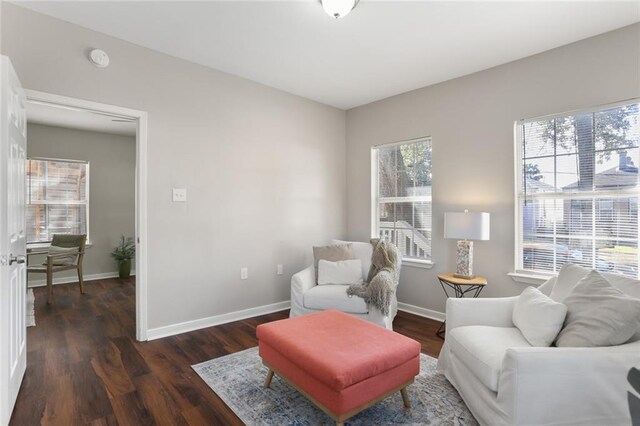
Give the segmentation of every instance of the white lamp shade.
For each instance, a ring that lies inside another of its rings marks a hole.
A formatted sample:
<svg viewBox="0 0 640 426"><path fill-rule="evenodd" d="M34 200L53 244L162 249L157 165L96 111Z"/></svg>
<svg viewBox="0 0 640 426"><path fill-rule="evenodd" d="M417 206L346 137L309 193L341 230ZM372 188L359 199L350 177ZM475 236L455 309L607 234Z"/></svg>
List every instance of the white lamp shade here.
<svg viewBox="0 0 640 426"><path fill-rule="evenodd" d="M463 240L489 240L490 232L490 214L485 212L447 212L445 215L444 238Z"/></svg>
<svg viewBox="0 0 640 426"><path fill-rule="evenodd" d="M326 13L330 16L337 18L341 18L345 16L354 8L355 4L355 0L321 0L322 5Z"/></svg>

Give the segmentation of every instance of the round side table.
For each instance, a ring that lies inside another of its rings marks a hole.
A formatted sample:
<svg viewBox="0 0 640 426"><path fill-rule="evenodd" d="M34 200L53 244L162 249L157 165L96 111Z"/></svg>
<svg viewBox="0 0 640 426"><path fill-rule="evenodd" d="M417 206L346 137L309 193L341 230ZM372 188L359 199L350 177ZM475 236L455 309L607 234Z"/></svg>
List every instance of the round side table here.
<svg viewBox="0 0 640 426"><path fill-rule="evenodd" d="M486 278L481 276L476 276L470 279L460 278L451 273L447 274L441 274L437 276L441 286L447 298L451 297L462 298L469 294L474 298L478 297L482 290L487 284ZM444 321L435 334L444 339L446 323ZM453 290L453 294L449 293Z"/></svg>

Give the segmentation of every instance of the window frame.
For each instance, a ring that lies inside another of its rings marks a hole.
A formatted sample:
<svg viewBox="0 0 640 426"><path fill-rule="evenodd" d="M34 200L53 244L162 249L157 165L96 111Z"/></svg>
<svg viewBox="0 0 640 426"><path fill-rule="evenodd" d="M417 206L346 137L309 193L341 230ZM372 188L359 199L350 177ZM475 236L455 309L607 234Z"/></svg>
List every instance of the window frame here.
<svg viewBox="0 0 640 426"><path fill-rule="evenodd" d="M27 157L27 161L31 160L51 162L70 163L78 163L85 164L86 168L85 189L85 201L66 200L56 201L54 202L40 201L32 203L30 195L31 187L29 180L30 179L29 175L24 176L27 180L26 185L27 190L26 199L26 205L36 204L43 205L55 204L64 205L85 205L86 229L86 233L87 237L86 246L90 246L92 243L90 237L90 160L85 160L67 159L48 157ZM50 246L51 240L46 241L27 241L26 245L29 248L38 248Z"/></svg>
<svg viewBox="0 0 640 426"><path fill-rule="evenodd" d="M640 98L631 98L622 101L585 108L524 119L516 120L514 124L514 221L515 228L514 233L514 271L508 274L515 281L531 284L540 284L550 278L558 275L558 272L529 270L524 268L523 257L523 250L520 244L524 218L520 206L522 197L543 198L549 199L553 198L566 200L603 197L608 195L621 196L628 194L630 199L636 198L636 202L640 199L639 190L640 186L631 189L611 190L572 191L561 195L556 191L551 193L542 193L537 197L530 194L524 195L521 192L524 177L523 168L523 126L528 123L533 122L545 121L563 117L589 113L593 114L615 108L640 103ZM639 262L640 260L640 214L638 224L638 236ZM634 279L640 278L640 268L638 274ZM554 237L557 235L554 230Z"/></svg>
<svg viewBox="0 0 640 426"><path fill-rule="evenodd" d="M433 138L429 135L396 142L375 145L371 147L371 210L371 238L379 238L380 234L379 221L381 199L385 199L392 200L396 202L423 202L427 201L431 203L431 212L432 218L430 226L431 235L430 242L432 246L432 250L430 254L430 259L415 257L402 257L402 264L420 268L431 269L435 263L433 260L433 194L426 196L400 197L379 197L379 170L378 153L380 149L388 148L396 146L413 144L428 141L433 153ZM433 189L433 179L431 186Z"/></svg>

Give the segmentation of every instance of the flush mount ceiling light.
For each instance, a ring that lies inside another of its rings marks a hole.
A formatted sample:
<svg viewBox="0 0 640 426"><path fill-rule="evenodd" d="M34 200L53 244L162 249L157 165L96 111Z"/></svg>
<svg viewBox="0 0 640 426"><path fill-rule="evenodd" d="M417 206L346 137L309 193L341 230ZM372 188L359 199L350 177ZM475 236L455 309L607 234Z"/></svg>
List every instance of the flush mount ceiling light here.
<svg viewBox="0 0 640 426"><path fill-rule="evenodd" d="M346 16L349 12L355 8L359 1L360 0L320 0L324 10L330 16L336 19Z"/></svg>

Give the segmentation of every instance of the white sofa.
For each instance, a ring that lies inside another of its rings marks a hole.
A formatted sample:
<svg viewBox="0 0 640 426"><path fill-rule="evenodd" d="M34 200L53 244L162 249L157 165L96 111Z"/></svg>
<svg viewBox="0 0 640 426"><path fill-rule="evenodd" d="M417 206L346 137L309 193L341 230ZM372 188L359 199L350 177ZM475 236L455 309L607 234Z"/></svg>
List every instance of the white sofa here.
<svg viewBox="0 0 640 426"><path fill-rule="evenodd" d="M397 312L397 300L394 292L388 315L384 315L379 309L367 305L362 298L355 296L350 296L346 294L347 285L317 285L314 264L293 275L291 281L291 303L290 318L330 309L336 309L370 321L391 330L393 321ZM340 244L351 243L357 258L361 260L362 265L363 279L366 280L371 263L371 257L373 249L370 243L333 240L331 244Z"/></svg>
<svg viewBox="0 0 640 426"><path fill-rule="evenodd" d="M477 420L484 425L630 425L631 421L626 392L632 389L626 380L630 368L640 366L640 332L636 333L630 341L620 346L588 348L531 347L512 322L512 312L516 297L505 298L448 299L446 307L446 340L439 357L438 368L456 388ZM621 291L634 297L640 297L640 281L605 273L605 278ZM550 295L556 281L554 277L538 288L545 294Z"/></svg>

